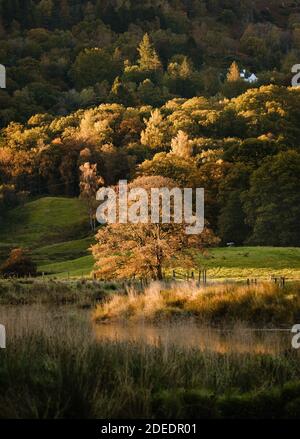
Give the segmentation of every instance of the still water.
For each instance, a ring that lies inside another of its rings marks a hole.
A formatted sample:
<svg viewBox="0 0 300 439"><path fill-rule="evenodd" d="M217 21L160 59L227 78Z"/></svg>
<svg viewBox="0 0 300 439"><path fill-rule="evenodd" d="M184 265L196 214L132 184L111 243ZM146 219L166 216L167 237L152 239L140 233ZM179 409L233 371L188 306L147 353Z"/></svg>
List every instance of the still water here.
<svg viewBox="0 0 300 439"><path fill-rule="evenodd" d="M292 336L290 330L282 330L278 329L270 330L262 328L252 329L240 323L233 328L222 329L200 326L191 322L161 325L139 324L93 324L90 310L83 310L70 306L50 307L38 305L28 305L26 306L0 306L0 324L6 325L7 345L12 341L14 337L19 337L29 333L40 334L45 333L58 335L66 339L73 339L79 336L87 341L103 343L126 342L153 345L161 345L167 347L176 346L187 349L198 349L202 351L252 353L266 353L275 355L281 352L292 350L291 344Z"/></svg>

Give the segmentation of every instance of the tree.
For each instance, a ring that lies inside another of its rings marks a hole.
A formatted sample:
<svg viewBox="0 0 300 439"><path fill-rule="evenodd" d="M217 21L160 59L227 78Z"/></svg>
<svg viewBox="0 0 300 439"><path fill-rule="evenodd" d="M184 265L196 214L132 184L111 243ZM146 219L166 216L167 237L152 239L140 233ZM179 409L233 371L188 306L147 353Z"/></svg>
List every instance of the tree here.
<svg viewBox="0 0 300 439"><path fill-rule="evenodd" d="M190 98L199 94L203 91L203 83L201 79L199 72L195 71L192 63L186 56L178 55L179 56L173 57L173 61L169 63L167 73L165 76L167 84L171 92L175 94L183 97Z"/></svg>
<svg viewBox="0 0 300 439"><path fill-rule="evenodd" d="M251 166L241 163L236 163L231 165L221 182L219 187L218 200L220 204L220 214L218 218L218 235L221 239L223 244L230 242L234 242L238 245L242 245L249 236L251 230L248 224L246 224L246 217L243 206L242 194L249 188L249 177L252 170Z"/></svg>
<svg viewBox="0 0 300 439"><path fill-rule="evenodd" d="M161 87L155 86L151 80L147 78L139 84L137 91L137 96L139 100L142 104L146 104L155 107L162 105L166 101L168 100L169 94L167 87Z"/></svg>
<svg viewBox="0 0 300 439"><path fill-rule="evenodd" d="M275 156L266 158L261 167L252 174L250 181L250 190L245 193L244 200L244 208L246 213L247 223L252 227L252 233L249 240L250 243L261 245L286 246L300 246L300 170L300 154L292 149L286 152L282 152Z"/></svg>
<svg viewBox="0 0 300 439"><path fill-rule="evenodd" d="M87 162L79 167L81 173L80 180L80 198L84 200L86 204L89 216L90 226L92 231L95 232L96 228L96 209L97 205L96 198L96 194L99 188L104 182L103 178L97 175L97 164L92 164Z"/></svg>
<svg viewBox="0 0 300 439"><path fill-rule="evenodd" d="M128 107L130 106L134 106L135 102L134 95L126 83L123 82L120 78L121 77L116 77L112 86L109 97L110 97L111 102L121 103Z"/></svg>
<svg viewBox="0 0 300 439"><path fill-rule="evenodd" d="M172 139L171 143L172 153L180 157L185 158L190 158L192 155L192 146L188 136L184 131L180 130L179 130L176 137Z"/></svg>
<svg viewBox="0 0 300 439"><path fill-rule="evenodd" d="M35 276L37 273L37 268L35 263L31 259L24 249L20 248L12 249L6 262L3 263L0 267L0 274L6 277L11 277L15 276L19 277L30 276Z"/></svg>
<svg viewBox="0 0 300 439"><path fill-rule="evenodd" d="M250 84L249 84L241 78L240 71L237 63L233 62L228 71L226 80L221 89L222 92L225 97L230 98L236 97L246 91L250 86Z"/></svg>
<svg viewBox="0 0 300 439"><path fill-rule="evenodd" d="M240 71L237 63L234 61L231 65L228 72L227 77L227 81L230 82L234 82L239 81L241 80Z"/></svg>
<svg viewBox="0 0 300 439"><path fill-rule="evenodd" d="M124 224L117 223L108 225L100 229L95 237L97 242L91 249L96 262L95 274L101 279L122 278L134 277L139 278L163 279L163 272L167 267L179 265L192 267L195 262L195 255L206 246L212 245L218 242L212 233L206 227L200 235L185 235L185 224L176 224L172 221L168 224L154 224L150 223ZM139 177L129 185L129 189L138 188L145 189L150 200L151 188L173 188L177 185L170 179L162 177Z"/></svg>
<svg viewBox="0 0 300 439"><path fill-rule="evenodd" d="M224 159L233 162L240 162L257 167L259 166L264 158L268 156L274 155L279 152L280 145L272 139L270 139L266 136L263 136L259 138L249 138L241 142L237 142L226 149L224 155Z"/></svg>
<svg viewBox="0 0 300 439"><path fill-rule="evenodd" d="M159 109L155 109L155 110L151 112L151 117L147 120L145 120L146 128L142 131L141 136L141 141L142 145L148 146L152 149L165 149L165 132L164 134L165 127L165 123L162 115Z"/></svg>
<svg viewBox="0 0 300 439"><path fill-rule="evenodd" d="M49 24L50 21L53 13L54 5L52 0L41 0L38 5L37 7L37 11L39 16L39 20L44 24Z"/></svg>
<svg viewBox="0 0 300 439"><path fill-rule="evenodd" d="M153 175L160 176L172 179L181 187L190 187L194 188L199 187L200 177L200 173L195 161L191 158L184 158L173 153L160 152L154 155L154 157L150 160L145 160L143 163L139 165L138 170L140 175L148 176Z"/></svg>
<svg viewBox="0 0 300 439"><path fill-rule="evenodd" d="M143 38L138 48L139 58L138 63L141 69L144 70L159 70L163 67L161 63L154 47L150 40L149 35L146 33Z"/></svg>
<svg viewBox="0 0 300 439"><path fill-rule="evenodd" d="M120 71L119 61L115 59L108 53L104 50L100 48L93 48L91 49L85 49L79 53L71 70L71 76L77 88L81 89L85 87L92 86L105 80L112 82Z"/></svg>

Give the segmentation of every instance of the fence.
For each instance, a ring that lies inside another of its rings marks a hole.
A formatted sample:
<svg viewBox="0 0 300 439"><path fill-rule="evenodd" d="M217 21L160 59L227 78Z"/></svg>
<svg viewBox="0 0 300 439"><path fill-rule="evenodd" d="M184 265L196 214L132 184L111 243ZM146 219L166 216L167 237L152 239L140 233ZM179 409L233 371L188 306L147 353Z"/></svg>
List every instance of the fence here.
<svg viewBox="0 0 300 439"><path fill-rule="evenodd" d="M214 276L209 279L208 275L209 271L205 268L196 270L182 271L174 270L163 272L163 281L167 283L181 281L190 282L195 282L199 285L215 284L220 282L216 276L216 271L214 268ZM37 277L29 276L22 277L10 276L0 277L0 279L9 280L30 280L59 281L63 282L72 281L81 281L102 283L106 281L97 278L95 274L86 274L83 272L73 277L70 272L62 272L57 274L51 273L39 273ZM111 280L106 282L114 282L125 287L133 287L142 289L149 285L151 278L131 277L131 278L119 280ZM238 282L245 283L249 286L256 285L261 282L266 282L267 279L258 278L233 279L222 279L223 282L228 283L234 283ZM284 276L273 276L269 277L269 281L273 282L280 287L284 288L287 282L300 282L300 279L288 278Z"/></svg>

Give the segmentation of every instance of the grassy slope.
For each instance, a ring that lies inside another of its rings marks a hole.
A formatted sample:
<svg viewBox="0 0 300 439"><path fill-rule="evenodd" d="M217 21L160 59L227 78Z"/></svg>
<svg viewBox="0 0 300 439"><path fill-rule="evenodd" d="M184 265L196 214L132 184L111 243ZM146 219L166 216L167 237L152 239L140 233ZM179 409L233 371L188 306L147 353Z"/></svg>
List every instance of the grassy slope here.
<svg viewBox="0 0 300 439"><path fill-rule="evenodd" d="M60 262L53 263L39 266L39 270L46 273L50 274L55 274L55 277L62 278L66 278L69 276L73 277L88 276L91 272L93 268L94 262L92 255L87 255L76 259Z"/></svg>
<svg viewBox="0 0 300 439"><path fill-rule="evenodd" d="M6 258L10 249L19 246L25 247L30 249L34 260L38 263L39 269L42 265L42 271L48 271L47 266L54 263L54 271L69 271L70 267L73 269L79 264L75 260L80 260L78 275L83 271L87 274L83 260L86 258L90 261L89 267L92 265L91 256L88 256L88 249L93 241L93 237L87 236L89 232L88 220L85 208L82 202L75 198L46 197L25 204L25 206L14 209L10 212L4 224L0 224L0 261ZM67 269L63 268L64 264L68 265Z"/></svg>
<svg viewBox="0 0 300 439"><path fill-rule="evenodd" d="M65 238L73 239L88 232L88 221L84 205L79 199L71 198L45 197L25 204L25 205L12 210L9 214L4 224L0 224L0 241L7 244L27 246L33 248L39 246L69 240Z"/></svg>

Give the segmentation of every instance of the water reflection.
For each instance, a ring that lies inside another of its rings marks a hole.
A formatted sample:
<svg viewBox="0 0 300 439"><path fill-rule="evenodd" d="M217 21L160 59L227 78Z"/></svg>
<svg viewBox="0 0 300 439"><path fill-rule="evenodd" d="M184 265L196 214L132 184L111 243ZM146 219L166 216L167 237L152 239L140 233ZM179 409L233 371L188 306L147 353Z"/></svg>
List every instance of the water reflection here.
<svg viewBox="0 0 300 439"><path fill-rule="evenodd" d="M161 345L167 348L175 346L186 349L196 348L202 351L249 353L260 353L276 355L284 351L292 351L291 345L292 335L290 331L276 330L272 331L264 330L251 330L241 324L230 330L220 330L209 327L203 327L191 322L161 325L159 326L147 324L92 324L91 310L80 310L75 307L68 306L56 307L50 307L39 305L29 306L0 306L0 322L6 326L8 344L15 337L23 336L29 333L48 334L55 334L69 340L81 339L85 344L96 341L101 342L130 342L156 346Z"/></svg>
<svg viewBox="0 0 300 439"><path fill-rule="evenodd" d="M95 325L94 330L96 335L96 339L103 342L127 341L152 345L163 345L170 346L175 345L187 349L196 348L203 351L211 351L223 353L227 352L252 353L262 353L275 354L291 348L291 336L289 331L250 330L242 326L238 326L231 330L220 330L204 327L200 327L192 323L182 324L158 326L143 324L128 325L124 324L117 324Z"/></svg>

